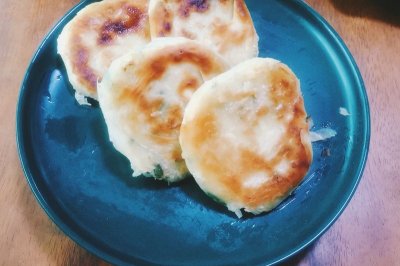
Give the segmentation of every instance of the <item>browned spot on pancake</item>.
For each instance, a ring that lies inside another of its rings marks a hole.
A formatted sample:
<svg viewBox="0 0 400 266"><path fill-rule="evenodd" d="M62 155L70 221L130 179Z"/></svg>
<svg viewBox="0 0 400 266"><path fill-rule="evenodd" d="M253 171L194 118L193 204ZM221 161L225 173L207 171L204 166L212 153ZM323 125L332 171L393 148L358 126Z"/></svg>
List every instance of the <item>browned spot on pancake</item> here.
<svg viewBox="0 0 400 266"><path fill-rule="evenodd" d="M181 128L181 135L189 136L190 142L194 149L200 153L201 153L201 168L206 178L214 179L209 183L213 184L216 179L220 180L220 182L231 190L233 194L240 195L242 188L240 183L240 179L237 178L235 166L229 164L230 162L221 163L225 157L230 158L232 154L228 154L221 150L221 140L218 136L219 132L216 123L217 123L215 115L213 113L205 111L200 114L193 120Z"/></svg>
<svg viewBox="0 0 400 266"><path fill-rule="evenodd" d="M172 12L169 9L168 10L164 4L161 4L157 6L155 10L153 10L154 14L153 16L155 21L152 26L155 27L155 31L158 37L162 37L169 36L171 32L173 25L173 16Z"/></svg>
<svg viewBox="0 0 400 266"><path fill-rule="evenodd" d="M130 101L134 101L138 109L145 115L145 119L149 122L150 126L150 133L155 141L161 144L169 142L170 138L170 132L175 128L179 127L181 122L177 119L183 115L176 112L176 108L172 107L168 109L165 106L165 104L162 98L155 99L151 99L151 100L146 97L145 92L148 88L141 88L140 86L132 90L130 88L126 88L120 96L119 102ZM133 122L138 117L132 117Z"/></svg>
<svg viewBox="0 0 400 266"><path fill-rule="evenodd" d="M206 75L208 74L221 72L224 70L224 66L217 62L214 58L209 56L207 52L202 50L196 45L195 46L187 45L186 47L178 49L176 47L170 48L166 48L163 53L151 59L139 69L141 71L140 75L144 81L148 82L149 81L160 78L171 64L191 63L198 67L201 72Z"/></svg>
<svg viewBox="0 0 400 266"><path fill-rule="evenodd" d="M268 201L272 201L284 196L300 182L308 170L311 160L310 156L301 142L299 129L291 132L289 131L282 139L276 155L270 161L263 157L248 149L241 149L240 153L240 161L229 162L223 167L224 171L218 173L224 186L234 193L241 192L238 196L245 205L251 207L256 207L261 204ZM252 174L260 173L261 171L270 180L255 188L248 188L243 185L244 178ZM273 171L283 160L291 162L290 169L282 176ZM234 178L231 176L223 176L229 167L235 174ZM290 138L294 140L290 145L285 142ZM232 179L238 181L233 183ZM222 163L219 159L218 163ZM238 183L241 188L238 188Z"/></svg>
<svg viewBox="0 0 400 266"><path fill-rule="evenodd" d="M253 30L247 27L239 31L233 30L230 25L226 24L218 24L213 27L212 31L212 35L221 40L218 49L220 53L227 51L230 47L235 46L235 47L240 46L245 42L246 38L247 38L253 35Z"/></svg>
<svg viewBox="0 0 400 266"><path fill-rule="evenodd" d="M74 48L73 53L73 59L74 64L72 65L74 73L78 73L79 78L82 83L87 87L89 91L94 92L96 91L97 81L98 77L94 71L88 66L89 56L89 52L83 46L79 45L79 41L76 41L76 45L77 44Z"/></svg>
<svg viewBox="0 0 400 266"><path fill-rule="evenodd" d="M223 24L215 24L212 30L213 30L213 36L218 36L225 35L226 33L229 29L229 25Z"/></svg>
<svg viewBox="0 0 400 266"><path fill-rule="evenodd" d="M238 14L240 19L245 22L250 21L251 21L251 19L250 14L244 1L245 0L234 0L235 5L236 9L236 13Z"/></svg>
<svg viewBox="0 0 400 266"><path fill-rule="evenodd" d="M278 118L282 119L288 113L288 109L293 107L284 103L289 103L294 102L297 100L302 100L298 93L295 89L297 82L296 78L286 69L282 67L279 67L273 71L270 76L267 77L267 79L270 79L272 85L270 93L270 97L273 102L276 106L280 105L281 107L277 112ZM294 108L292 111L294 115L304 115L300 113L297 113Z"/></svg>
<svg viewBox="0 0 400 266"><path fill-rule="evenodd" d="M181 107L177 105L172 105L174 106L169 106L167 110L165 110L163 117L163 122L161 123L153 123L151 127L151 133L157 135L165 132L169 132L180 128L181 123L183 114L182 109Z"/></svg>
<svg viewBox="0 0 400 266"><path fill-rule="evenodd" d="M122 16L117 20L109 20L104 23L101 28L99 34L98 40L98 44L103 45L109 44L112 40L116 38L116 36L126 34L127 32L140 30L142 26L142 21L148 16L142 12L139 8L132 6L127 5L122 8L126 16Z"/></svg>
<svg viewBox="0 0 400 266"><path fill-rule="evenodd" d="M196 130L192 130L192 142L195 148L198 149L205 143L208 141L212 141L215 137L218 131L216 125L216 120L215 116L211 113L206 113L201 115L197 117L196 118L193 122L193 126L190 126L196 128Z"/></svg>
<svg viewBox="0 0 400 266"><path fill-rule="evenodd" d="M178 88L178 93L182 98L186 98L185 91L194 91L201 85L196 77L191 77L189 76L182 81Z"/></svg>
<svg viewBox="0 0 400 266"><path fill-rule="evenodd" d="M257 118L261 118L268 114L269 112L268 108L265 106L263 106L259 108L256 113Z"/></svg>
<svg viewBox="0 0 400 266"><path fill-rule="evenodd" d="M185 18L190 16L191 13L194 12L202 13L207 11L209 9L209 5L208 0L183 0L181 4L178 11L180 16ZM215 0L211 0L213 1Z"/></svg>
<svg viewBox="0 0 400 266"><path fill-rule="evenodd" d="M243 195L243 189L240 178L239 178L235 175L228 175L230 174L223 176L222 181L229 188L233 195Z"/></svg>
<svg viewBox="0 0 400 266"><path fill-rule="evenodd" d="M163 32L168 33L170 32L172 27L170 22L164 22L163 25Z"/></svg>
<svg viewBox="0 0 400 266"><path fill-rule="evenodd" d="M295 128L291 127L282 139L277 153L274 158L268 160L254 153L245 155L249 158L255 158L243 166L254 167L249 169L256 169L265 173L268 177L272 178L270 181L265 183L260 187L256 189L248 188L244 188L245 194L253 193L252 196L246 204L249 206L254 207L266 201L271 201L284 196L300 182L308 170L311 160L310 154L306 150L301 141L300 132L299 128ZM285 175L280 175L273 170L283 161L291 162L288 170Z"/></svg>
<svg viewBox="0 0 400 266"><path fill-rule="evenodd" d="M224 5L225 5L231 2L233 0L219 0L219 3L223 4Z"/></svg>
<svg viewBox="0 0 400 266"><path fill-rule="evenodd" d="M270 79L272 86L269 95L275 106L282 105L282 108L275 112L276 117L286 124L287 130L281 140L276 154L271 160L267 160L256 154L243 156L241 157L254 158L253 160L243 159L248 162L243 165L243 170L250 169L257 169L265 172L267 176L272 177L272 180L264 184L259 188L254 191L254 189L244 189L245 194L253 193L253 196L245 203L251 207L255 207L263 202L277 199L284 196L300 182L308 170L311 163L311 154L307 147L302 143L301 134L301 130L307 130L307 125L305 121L306 115L304 109L304 105L300 93L297 89L297 82L295 76L285 68L280 66L271 72ZM272 171L284 160L290 163L290 168L283 177ZM281 112L293 112L292 118L289 122L285 122Z"/></svg>
<svg viewBox="0 0 400 266"><path fill-rule="evenodd" d="M182 152L180 146L177 146L173 151L171 155L172 155L172 159L175 161L181 161L183 160L182 156Z"/></svg>

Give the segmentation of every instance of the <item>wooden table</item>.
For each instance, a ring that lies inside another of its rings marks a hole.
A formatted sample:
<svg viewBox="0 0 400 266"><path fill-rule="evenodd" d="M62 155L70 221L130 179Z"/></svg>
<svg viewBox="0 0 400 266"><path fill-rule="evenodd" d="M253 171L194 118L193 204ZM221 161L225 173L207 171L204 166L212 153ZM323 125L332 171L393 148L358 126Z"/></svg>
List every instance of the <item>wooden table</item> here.
<svg viewBox="0 0 400 266"><path fill-rule="evenodd" d="M359 66L365 82L370 101L372 125L372 136L368 161L362 180L350 204L332 228L309 248L288 262L288 264L317 265L399 265L400 261L400 77L400 6L396 0L379 1L375 0L308 0L307 2L325 17L342 37L353 54ZM61 232L49 219L34 198L23 175L17 153L15 137L15 110L20 85L27 66L34 52L45 34L64 13L79 1L77 0L0 0L0 61L2 68L0 77L0 265L97 265L106 264L81 248Z"/></svg>

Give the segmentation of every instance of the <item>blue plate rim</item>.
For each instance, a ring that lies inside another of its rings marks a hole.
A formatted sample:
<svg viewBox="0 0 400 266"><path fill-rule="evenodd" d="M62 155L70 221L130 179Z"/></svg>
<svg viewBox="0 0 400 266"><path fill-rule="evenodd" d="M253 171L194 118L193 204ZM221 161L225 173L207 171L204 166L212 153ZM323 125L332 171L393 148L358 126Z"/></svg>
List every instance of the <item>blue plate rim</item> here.
<svg viewBox="0 0 400 266"><path fill-rule="evenodd" d="M73 13L78 10L89 1L83 0L68 11L51 29L46 35L38 47L30 62L21 85L19 93L16 111L16 140L18 153L23 172L34 196L42 208L48 216L61 230L66 235L81 247L88 251L92 254L112 264L125 265L131 265L115 256L111 256L83 238L74 232L72 228L65 223L49 206L35 182L35 178L28 165L29 160L23 143L24 139L22 111L26 93L26 85L32 69L45 44L56 29ZM335 30L321 15L305 2L300 0L294 0L293 3L307 12L311 16L329 33L331 39L336 41L337 45L342 51L345 58L347 58L349 65L354 73L353 77L357 83L357 87L362 97L362 107L364 126L364 134L362 146L362 152L356 173L354 184L350 192L344 200L340 203L341 207L334 215L330 215L328 223L320 230L315 234L310 237L284 254L278 256L268 265L273 265L284 261L297 254L309 246L329 229L344 211L354 194L359 184L364 171L368 156L371 133L370 111L366 88L360 71L351 53L343 40ZM137 258L142 263L144 262Z"/></svg>

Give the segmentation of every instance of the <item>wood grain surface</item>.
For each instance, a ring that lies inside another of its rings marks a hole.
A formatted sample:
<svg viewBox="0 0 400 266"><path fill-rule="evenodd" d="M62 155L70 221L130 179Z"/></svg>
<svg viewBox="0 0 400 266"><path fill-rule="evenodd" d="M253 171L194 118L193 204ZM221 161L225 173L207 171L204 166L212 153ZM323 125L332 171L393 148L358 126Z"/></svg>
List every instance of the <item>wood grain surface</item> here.
<svg viewBox="0 0 400 266"><path fill-rule="evenodd" d="M326 18L342 37L355 57L365 82L370 102L372 125L372 133L369 157L363 177L357 191L346 210L328 232L310 247L286 263L290 265L400 265L400 259L400 114L400 8L397 0L352 0L308 0L307 2ZM63 234L49 219L36 201L24 177L17 154L15 136L15 112L19 89L25 71L34 52L44 36L61 16L79 1L75 0L0 0L0 61L2 68L0 77L0 265L108 265L84 250Z"/></svg>

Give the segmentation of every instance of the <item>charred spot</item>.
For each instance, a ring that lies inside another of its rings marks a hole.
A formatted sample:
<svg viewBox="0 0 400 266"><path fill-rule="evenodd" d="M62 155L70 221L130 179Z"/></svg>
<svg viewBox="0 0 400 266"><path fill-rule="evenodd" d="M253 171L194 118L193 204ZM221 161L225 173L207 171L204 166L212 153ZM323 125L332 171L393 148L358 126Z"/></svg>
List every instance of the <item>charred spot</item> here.
<svg viewBox="0 0 400 266"><path fill-rule="evenodd" d="M106 22L104 26L104 31L107 32L113 32L119 34L121 34L128 30L128 29L123 22Z"/></svg>
<svg viewBox="0 0 400 266"><path fill-rule="evenodd" d="M163 24L163 28L165 32L170 32L171 30L171 24L168 22L167 22Z"/></svg>
<svg viewBox="0 0 400 266"><path fill-rule="evenodd" d="M158 36L161 37L163 37L169 35L172 29L173 25L172 23L173 19L173 15L170 10L165 7L167 6L163 6L158 10L156 12L157 19L157 23L155 23L157 27Z"/></svg>
<svg viewBox="0 0 400 266"><path fill-rule="evenodd" d="M110 41L114 38L108 33L102 33L100 39L99 38L100 43L106 44L110 42L112 42Z"/></svg>
<svg viewBox="0 0 400 266"><path fill-rule="evenodd" d="M207 10L209 5L207 0L188 0L188 4L191 6L197 7L195 8L202 11Z"/></svg>
<svg viewBox="0 0 400 266"><path fill-rule="evenodd" d="M191 12L197 12L201 13L206 11L209 9L209 5L208 0L187 0L183 2L179 10L179 14L183 17L187 17L189 16Z"/></svg>
<svg viewBox="0 0 400 266"><path fill-rule="evenodd" d="M139 9L135 7L129 6L125 8L125 12L129 19L121 20L117 20L113 21L109 20L104 23L100 30L100 35L98 39L98 44L107 44L111 42L116 36L125 34L125 33L136 30L140 28L141 21L144 16L143 12Z"/></svg>
<svg viewBox="0 0 400 266"><path fill-rule="evenodd" d="M162 26L158 34L159 37L163 37L169 35L171 31L172 27L170 22L164 22L162 25Z"/></svg>

